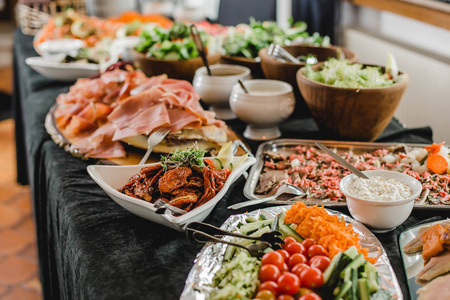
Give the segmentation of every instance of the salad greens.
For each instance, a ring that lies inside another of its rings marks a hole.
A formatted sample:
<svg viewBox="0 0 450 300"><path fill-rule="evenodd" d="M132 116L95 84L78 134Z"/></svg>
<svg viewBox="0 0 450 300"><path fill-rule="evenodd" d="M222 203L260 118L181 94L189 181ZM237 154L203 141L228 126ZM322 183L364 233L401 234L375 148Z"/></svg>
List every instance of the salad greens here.
<svg viewBox="0 0 450 300"><path fill-rule="evenodd" d="M204 156L207 151L199 150L197 144L194 144L190 149L186 150L178 150L169 154L165 156L161 156L161 164L165 172L168 168L170 169L182 166L186 166L191 167L197 166L201 168L205 166L204 160Z"/></svg>
<svg viewBox="0 0 450 300"><path fill-rule="evenodd" d="M195 58L199 56L197 49L193 40L190 36L190 29L188 24L184 24L180 22L175 22L171 28L167 29L154 25L150 25L141 32L140 41L136 47L136 50L142 53L146 53L146 56L159 59L172 60L185 60ZM204 32L200 32L200 35L205 45L209 36Z"/></svg>
<svg viewBox="0 0 450 300"><path fill-rule="evenodd" d="M241 24L234 27L229 27L227 36L225 37L223 46L225 53L229 55L242 56L248 58L257 58L259 50L269 46L272 43L283 45L289 45L293 43L304 43L324 46L328 46L330 43L329 36L322 37L317 33L315 33L311 36L306 32L307 26L305 22L297 22L292 25L292 18L290 21L291 28L284 30L278 26L276 22L270 21L259 22L252 18L250 18L250 24Z"/></svg>
<svg viewBox="0 0 450 300"><path fill-rule="evenodd" d="M369 66L365 67L361 64L355 63L353 64L345 60L342 61L334 58L329 58L324 64L321 70L317 71L313 70L310 65L306 65L304 73L306 77L312 80L334 86L346 88L372 88L388 86L395 83L387 73L381 73L381 67L373 67Z"/></svg>

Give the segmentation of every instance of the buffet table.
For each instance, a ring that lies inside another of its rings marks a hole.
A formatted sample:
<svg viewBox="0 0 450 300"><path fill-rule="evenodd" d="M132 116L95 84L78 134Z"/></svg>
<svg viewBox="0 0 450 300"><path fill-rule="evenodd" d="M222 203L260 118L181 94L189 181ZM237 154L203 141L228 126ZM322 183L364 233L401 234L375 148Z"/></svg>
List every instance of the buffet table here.
<svg viewBox="0 0 450 300"><path fill-rule="evenodd" d="M18 182L31 184L37 233L40 274L45 299L177 299L181 294L187 276L202 245L188 242L184 234L140 218L130 213L111 200L89 176L86 170L88 163L72 156L53 142L44 128L45 116L59 93L66 92L71 84L48 80L31 70L25 63L25 58L36 55L32 46L32 38L17 31L15 36L14 57L15 89L14 108L16 127ZM405 299L409 299L405 275L398 248L398 236L404 229L430 218L437 219L436 211L414 211L407 221L393 232L377 235L387 252L403 291ZM392 142L432 143L432 133L430 128L406 129L395 118L377 141ZM235 212L227 210L227 206L245 200L242 192L246 180L242 177L236 181L205 222L220 226L233 213L243 213L245 209ZM292 118L280 126L284 138L323 139L337 139L319 131L312 118L300 119ZM246 126L237 120L227 123L236 132L241 134ZM259 142L246 141L255 153ZM440 217L450 216L448 211L439 212Z"/></svg>

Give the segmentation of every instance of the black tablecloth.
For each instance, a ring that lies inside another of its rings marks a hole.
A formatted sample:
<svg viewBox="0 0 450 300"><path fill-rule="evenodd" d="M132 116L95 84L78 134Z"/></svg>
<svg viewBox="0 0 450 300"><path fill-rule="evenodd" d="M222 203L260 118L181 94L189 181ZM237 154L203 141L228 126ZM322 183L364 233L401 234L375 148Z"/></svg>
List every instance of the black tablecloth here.
<svg viewBox="0 0 450 300"><path fill-rule="evenodd" d="M40 273L45 299L177 299L183 290L185 280L196 256L203 245L188 242L181 233L138 217L123 209L109 198L94 182L86 172L87 163L66 153L51 140L44 128L45 115L54 103L57 95L68 90L70 84L52 81L44 78L25 65L25 58L36 55L32 46L32 39L18 31L15 36L14 55L15 88L14 107L15 112L18 171L18 180L23 183L29 181L32 191L37 232ZM434 216L436 212L415 211L407 221L393 232L377 235L387 251L406 298L409 299L397 242L399 233L406 228ZM428 143L432 141L431 128L405 129L394 119L378 141ZM220 226L231 214L225 207L243 200L244 178L239 178L205 221ZM325 139L330 138L319 131L312 119L290 120L281 126L283 138ZM228 123L237 133L242 133L245 125L236 120ZM255 152L259 143L247 141ZM446 210L441 216L450 215Z"/></svg>

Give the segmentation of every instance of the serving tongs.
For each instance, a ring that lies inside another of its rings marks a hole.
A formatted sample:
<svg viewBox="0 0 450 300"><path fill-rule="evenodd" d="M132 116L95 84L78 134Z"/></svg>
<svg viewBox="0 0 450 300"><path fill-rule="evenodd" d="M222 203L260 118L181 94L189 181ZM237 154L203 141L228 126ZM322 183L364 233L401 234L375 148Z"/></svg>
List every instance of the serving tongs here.
<svg viewBox="0 0 450 300"><path fill-rule="evenodd" d="M258 237L249 236L227 231L206 223L198 222L191 222L186 227L186 234L188 239L203 243L211 242L216 243L224 243L245 249L249 252L251 256L259 257L264 254L264 250L268 248L277 249L281 249L280 244L284 244L284 241L278 236L283 235L278 231L273 231L265 233ZM261 241L247 247L221 238L225 236L231 236L246 239Z"/></svg>

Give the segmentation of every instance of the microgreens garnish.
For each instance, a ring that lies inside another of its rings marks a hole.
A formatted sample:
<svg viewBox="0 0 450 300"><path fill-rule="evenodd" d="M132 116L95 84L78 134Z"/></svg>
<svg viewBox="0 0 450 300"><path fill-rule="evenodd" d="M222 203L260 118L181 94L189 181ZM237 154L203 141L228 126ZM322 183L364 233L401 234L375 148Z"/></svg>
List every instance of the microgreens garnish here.
<svg viewBox="0 0 450 300"><path fill-rule="evenodd" d="M196 166L200 168L200 169L205 166L203 158L206 152L198 149L198 145L195 143L192 147L187 150L177 150L165 156L161 156L161 164L165 172L166 170L184 166L192 167Z"/></svg>

